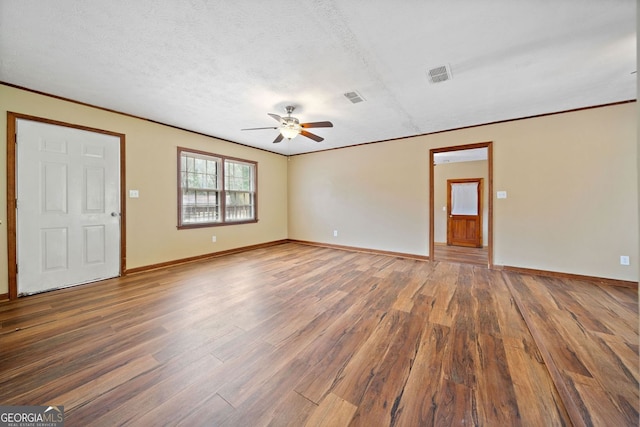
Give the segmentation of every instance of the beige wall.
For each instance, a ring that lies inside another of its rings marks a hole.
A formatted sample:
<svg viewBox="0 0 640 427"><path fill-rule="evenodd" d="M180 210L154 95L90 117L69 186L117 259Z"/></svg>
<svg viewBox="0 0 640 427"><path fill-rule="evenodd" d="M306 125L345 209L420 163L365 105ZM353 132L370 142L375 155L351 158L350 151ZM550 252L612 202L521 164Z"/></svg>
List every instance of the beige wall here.
<svg viewBox="0 0 640 427"><path fill-rule="evenodd" d="M289 229L289 237L295 239L422 255L428 252L428 204L428 156L417 155L412 140L396 141L295 156L291 157L289 163ZM338 231L338 237L333 237L333 229Z"/></svg>
<svg viewBox="0 0 640 427"><path fill-rule="evenodd" d="M137 189L141 193L138 199L126 199L127 229L127 267L128 269L287 238L287 164L286 157L145 121L0 85L0 119L1 139L6 145L6 127L7 111L31 115L126 134L126 190ZM182 146L257 161L258 171L259 223L185 230L177 230L176 146ZM6 173L1 173L0 220L0 294L8 292L7 285ZM6 159L6 148L0 150L0 163L5 171ZM212 244L211 236L216 234L217 242Z"/></svg>
<svg viewBox="0 0 640 427"><path fill-rule="evenodd" d="M447 206L447 180L451 179L474 178L483 178L482 214L483 226L482 234L483 240L483 247L488 245L488 178L488 160L478 161L458 162L441 164L434 166L434 241L437 243L447 243L447 215L443 208Z"/></svg>
<svg viewBox="0 0 640 427"><path fill-rule="evenodd" d="M428 256L429 189L428 174L429 149L490 141L494 141L494 191L508 191L508 199L494 199L494 264L627 280L638 280L638 201L636 103L629 103L417 137L291 157L289 165L289 238ZM619 255L630 255L631 266L620 266ZM338 237L331 235L334 229L338 230Z"/></svg>

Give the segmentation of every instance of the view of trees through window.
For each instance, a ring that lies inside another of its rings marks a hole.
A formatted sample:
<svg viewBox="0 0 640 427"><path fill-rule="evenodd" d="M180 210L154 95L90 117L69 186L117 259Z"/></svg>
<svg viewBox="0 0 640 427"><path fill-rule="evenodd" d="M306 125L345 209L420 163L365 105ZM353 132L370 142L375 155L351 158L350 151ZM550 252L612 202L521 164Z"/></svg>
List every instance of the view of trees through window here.
<svg viewBox="0 0 640 427"><path fill-rule="evenodd" d="M180 181L179 196L179 227L199 226L243 222L251 222L256 220L256 163L244 160L227 158L214 154L178 148Z"/></svg>

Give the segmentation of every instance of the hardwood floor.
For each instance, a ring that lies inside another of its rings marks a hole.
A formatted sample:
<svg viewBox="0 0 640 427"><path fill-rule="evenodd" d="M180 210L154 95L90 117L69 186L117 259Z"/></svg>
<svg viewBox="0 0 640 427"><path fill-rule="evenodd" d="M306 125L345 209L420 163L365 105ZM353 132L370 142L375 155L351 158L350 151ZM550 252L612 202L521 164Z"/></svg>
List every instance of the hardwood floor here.
<svg viewBox="0 0 640 427"><path fill-rule="evenodd" d="M509 273L506 278L546 362L575 425L613 425L617 426L638 425L639 382L638 355L638 295L636 290L578 281L569 281L555 278L526 276Z"/></svg>
<svg viewBox="0 0 640 427"><path fill-rule="evenodd" d="M440 243L436 243L434 246L434 260L439 261L459 263L487 266L488 264L488 251L487 247L477 248L454 246L450 246Z"/></svg>
<svg viewBox="0 0 640 427"><path fill-rule="evenodd" d="M559 335L583 332L574 342L584 348L583 372L557 370L573 379L573 394L583 399L581 410L596 425L618 407L617 425L637 425L638 333L637 291L596 288L592 295L591 284L536 278L448 262L426 262L289 243L29 297L0 305L0 403L7 405L32 404L64 404L67 426L105 425L338 426L520 425L535 426L568 425L572 423L542 357L509 289L520 295L529 318L553 311L554 320L573 322L557 330ZM615 404L602 409L589 403L606 394ZM606 309L595 319L590 315L591 305L599 306L607 294ZM579 311L560 310L572 297L582 305ZM601 353L618 363L597 369ZM548 345L543 349L553 354L558 346Z"/></svg>

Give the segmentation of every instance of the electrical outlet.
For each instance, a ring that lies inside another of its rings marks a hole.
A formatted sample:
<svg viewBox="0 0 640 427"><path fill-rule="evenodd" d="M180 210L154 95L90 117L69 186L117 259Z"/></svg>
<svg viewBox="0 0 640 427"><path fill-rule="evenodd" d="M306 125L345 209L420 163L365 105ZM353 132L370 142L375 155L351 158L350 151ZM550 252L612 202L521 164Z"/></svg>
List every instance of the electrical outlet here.
<svg viewBox="0 0 640 427"><path fill-rule="evenodd" d="M337 230L333 230L333 237L337 237L338 236L338 232Z"/></svg>
<svg viewBox="0 0 640 427"><path fill-rule="evenodd" d="M620 256L620 264L623 265L627 265L627 267L630 263L629 256Z"/></svg>
<svg viewBox="0 0 640 427"><path fill-rule="evenodd" d="M214 234L211 239L211 240L214 244L217 240L217 238Z"/></svg>

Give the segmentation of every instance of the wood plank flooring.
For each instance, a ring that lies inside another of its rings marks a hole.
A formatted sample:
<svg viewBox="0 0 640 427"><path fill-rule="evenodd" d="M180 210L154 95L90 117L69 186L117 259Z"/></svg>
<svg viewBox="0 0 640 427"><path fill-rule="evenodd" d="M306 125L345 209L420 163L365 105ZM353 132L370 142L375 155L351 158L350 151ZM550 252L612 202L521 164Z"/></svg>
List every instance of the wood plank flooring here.
<svg viewBox="0 0 640 427"><path fill-rule="evenodd" d="M488 247L476 248L456 246L451 246L441 243L436 243L434 246L434 261L439 261L459 263L479 265L487 267L488 263Z"/></svg>
<svg viewBox="0 0 640 427"><path fill-rule="evenodd" d="M43 294L0 304L0 402L7 405L46 404L65 405L66 426L156 425L223 426L344 426L516 425L537 426L572 425L568 414L541 355L509 289L514 288L533 309L539 309L537 293L554 300L547 310L556 309L560 298L568 298L561 282L525 295L526 289L539 289L528 276L487 270L481 267L443 262L427 262L288 243L275 246ZM594 330L584 338L601 340L600 348L618 356L619 364L606 366L607 382L594 374L597 355L585 356L580 368L570 372L576 394L584 399L608 394L624 412L616 420L637 425L637 392L617 380L638 378L637 313L637 292L610 290L606 316L592 319L588 311L604 294L583 290L575 294L584 308L570 317L574 325L558 333ZM610 413L586 402L583 409L594 424Z"/></svg>
<svg viewBox="0 0 640 427"><path fill-rule="evenodd" d="M527 276L509 273L505 277L517 301L556 383L559 391L575 425L583 426L600 425L638 425L639 418L638 319L638 295L636 290L575 280L571 281L556 278Z"/></svg>

